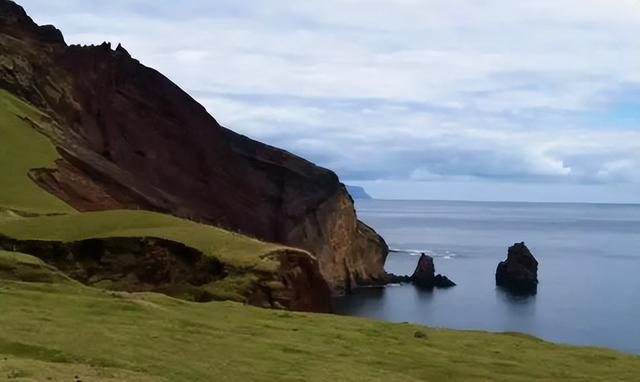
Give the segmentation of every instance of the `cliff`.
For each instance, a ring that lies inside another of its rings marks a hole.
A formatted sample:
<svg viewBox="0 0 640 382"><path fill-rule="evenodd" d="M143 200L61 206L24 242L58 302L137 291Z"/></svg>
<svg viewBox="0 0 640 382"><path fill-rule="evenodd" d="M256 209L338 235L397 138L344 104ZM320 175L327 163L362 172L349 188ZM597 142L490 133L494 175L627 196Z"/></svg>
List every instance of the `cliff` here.
<svg viewBox="0 0 640 382"><path fill-rule="evenodd" d="M334 292L344 291L357 284L375 283L385 280L383 266L387 250L386 244L373 230L357 220L352 200L334 173L287 152L252 140L222 127L202 106L163 75L137 61L119 44L114 50L108 42L97 46L68 46L60 32L53 26L37 26L19 5L7 0L0 0L0 87L27 100L52 118L47 128L39 128L56 146L61 157L56 164L56 169L32 171L31 176L41 186L79 211L91 211L126 208L152 210L218 226L264 240L301 248L312 252L318 260L320 271Z"/></svg>

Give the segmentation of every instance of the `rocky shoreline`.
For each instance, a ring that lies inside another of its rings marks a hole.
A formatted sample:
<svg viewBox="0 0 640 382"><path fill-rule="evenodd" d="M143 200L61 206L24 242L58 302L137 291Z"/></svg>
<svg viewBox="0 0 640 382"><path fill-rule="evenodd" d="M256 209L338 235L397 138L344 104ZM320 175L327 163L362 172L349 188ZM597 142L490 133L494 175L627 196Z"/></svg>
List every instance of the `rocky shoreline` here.
<svg viewBox="0 0 640 382"><path fill-rule="evenodd" d="M422 253L419 259L414 272L411 276L405 275L396 275L391 273L387 273L387 284L403 283L401 284L411 283L418 287L427 289L438 288L447 288L455 286L457 285L446 276L435 273L435 269L433 257Z"/></svg>
<svg viewBox="0 0 640 382"><path fill-rule="evenodd" d="M533 294L537 293L538 279L538 262L524 242L519 242L508 248L508 252L507 259L498 264L495 275L496 285L512 293L519 294ZM434 258L422 252L412 275L401 275L390 273L386 273L386 277L381 283L373 283L363 286L382 286L390 284L412 284L417 287L425 289L442 288L448 288L456 286L457 284L444 275L435 273Z"/></svg>

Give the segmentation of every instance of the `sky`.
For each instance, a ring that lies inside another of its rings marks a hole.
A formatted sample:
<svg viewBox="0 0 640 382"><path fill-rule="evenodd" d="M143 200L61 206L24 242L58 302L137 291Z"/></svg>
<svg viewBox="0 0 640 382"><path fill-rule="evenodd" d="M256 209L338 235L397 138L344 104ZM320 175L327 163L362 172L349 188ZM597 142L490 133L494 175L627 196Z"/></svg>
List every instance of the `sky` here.
<svg viewBox="0 0 640 382"><path fill-rule="evenodd" d="M373 197L391 199L436 199L520 201L640 203L640 0L376 0L270 1L246 0L224 1L198 0L26 0L18 1L39 24L56 24L63 32L68 43L122 43L135 58L165 74L202 103L222 125L250 137L286 149L335 171L345 183L363 186Z"/></svg>

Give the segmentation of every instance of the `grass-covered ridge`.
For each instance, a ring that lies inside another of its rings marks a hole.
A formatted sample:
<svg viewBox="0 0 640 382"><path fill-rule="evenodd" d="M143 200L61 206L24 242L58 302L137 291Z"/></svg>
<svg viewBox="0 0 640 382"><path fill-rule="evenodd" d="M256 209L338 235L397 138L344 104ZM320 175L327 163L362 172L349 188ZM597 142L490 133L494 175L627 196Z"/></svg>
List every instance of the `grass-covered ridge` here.
<svg viewBox="0 0 640 382"><path fill-rule="evenodd" d="M57 198L38 187L28 176L30 170L38 168L50 168L55 167L55 161L58 157L54 146L43 136L32 127L31 123L37 123L43 116L37 109L10 94L1 88L0 91L0 210L16 210L37 213L71 213L73 209Z"/></svg>
<svg viewBox="0 0 640 382"><path fill-rule="evenodd" d="M50 283L73 283L73 281L53 267L45 263L39 259L32 256L20 253L4 251L0 250L0 280L7 280L31 282Z"/></svg>
<svg viewBox="0 0 640 382"><path fill-rule="evenodd" d="M272 270L273 263L263 257L285 247L267 243L211 226L201 224L163 214L144 211L122 210L95 212L17 219L0 219L0 234L20 240L33 240L71 242L94 238L127 237L156 237L183 243L207 255L212 256L233 267L242 268L266 267L265 270Z"/></svg>
<svg viewBox="0 0 640 382"><path fill-rule="evenodd" d="M86 381L285 381L378 381L382 382L445 381L638 381L640 358L607 350L561 346L519 334L497 334L436 329L356 318L266 310L230 303L195 304L155 294L120 294L66 284L43 285L0 281L0 380L11 375L20 376L22 381L71 381L75 375ZM419 339L414 335L419 330L427 336Z"/></svg>

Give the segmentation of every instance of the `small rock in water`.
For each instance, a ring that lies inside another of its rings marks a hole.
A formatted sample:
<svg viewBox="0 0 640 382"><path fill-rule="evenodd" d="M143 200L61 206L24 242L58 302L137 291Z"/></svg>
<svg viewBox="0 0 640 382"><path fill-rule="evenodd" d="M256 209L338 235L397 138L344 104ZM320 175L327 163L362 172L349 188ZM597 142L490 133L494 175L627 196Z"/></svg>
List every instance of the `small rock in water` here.
<svg viewBox="0 0 640 382"><path fill-rule="evenodd" d="M435 288L433 287L445 288L457 285L445 276L439 274L435 275L435 268L433 258L425 254L422 254L419 260L415 271L411 278L414 284L417 286L425 288Z"/></svg>
<svg viewBox="0 0 640 382"><path fill-rule="evenodd" d="M410 283L412 280L411 276L403 275L398 275L391 273L387 273L387 284L399 284Z"/></svg>
<svg viewBox="0 0 640 382"><path fill-rule="evenodd" d="M527 247L524 242L514 244L508 250L508 255L506 260L499 263L495 273L496 284L514 292L521 293L529 293L534 294L537 292L538 278L538 262Z"/></svg>
<svg viewBox="0 0 640 382"><path fill-rule="evenodd" d="M439 274L435 276L434 281L435 286L441 288L447 288L452 287L457 285L447 277Z"/></svg>

